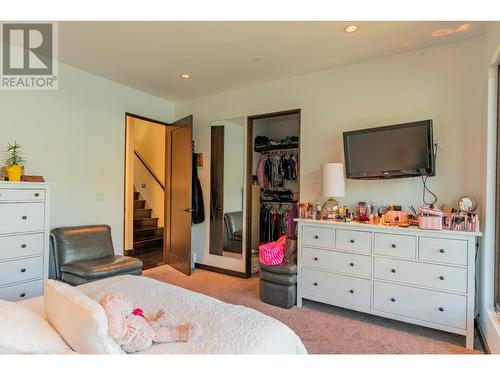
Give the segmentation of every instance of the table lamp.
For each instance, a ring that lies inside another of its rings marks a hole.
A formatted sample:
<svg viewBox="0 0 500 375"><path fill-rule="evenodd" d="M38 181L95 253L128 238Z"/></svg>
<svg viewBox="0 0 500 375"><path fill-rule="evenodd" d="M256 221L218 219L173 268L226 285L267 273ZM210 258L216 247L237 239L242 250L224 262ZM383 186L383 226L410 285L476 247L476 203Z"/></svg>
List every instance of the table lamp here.
<svg viewBox="0 0 500 375"><path fill-rule="evenodd" d="M345 197L345 189L344 168L342 163L328 163L322 165L321 171L322 191L323 197L328 198L324 203L322 209L324 217L330 218L334 218L339 208L339 204L335 197Z"/></svg>

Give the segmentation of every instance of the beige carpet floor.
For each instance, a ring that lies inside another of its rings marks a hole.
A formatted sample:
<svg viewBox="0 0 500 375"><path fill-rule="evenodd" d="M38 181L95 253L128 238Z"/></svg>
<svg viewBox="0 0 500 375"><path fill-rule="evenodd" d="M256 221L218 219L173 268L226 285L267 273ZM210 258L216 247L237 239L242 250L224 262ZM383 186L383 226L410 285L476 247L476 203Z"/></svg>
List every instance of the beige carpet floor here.
<svg viewBox="0 0 500 375"><path fill-rule="evenodd" d="M189 277L168 266L160 266L146 271L143 275L220 299L225 302L250 307L279 320L290 327L302 340L310 354L454 354L483 353L482 348L476 337L475 351L470 351L465 348L465 338L461 336L369 315L306 300L302 308L283 309L260 302L259 295L259 278L243 279L197 269Z"/></svg>

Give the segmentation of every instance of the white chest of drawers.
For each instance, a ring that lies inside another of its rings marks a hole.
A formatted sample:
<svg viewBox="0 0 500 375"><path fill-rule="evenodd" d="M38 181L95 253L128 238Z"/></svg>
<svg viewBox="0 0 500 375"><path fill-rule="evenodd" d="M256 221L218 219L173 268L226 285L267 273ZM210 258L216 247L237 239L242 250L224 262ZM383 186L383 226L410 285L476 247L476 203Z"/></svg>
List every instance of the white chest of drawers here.
<svg viewBox="0 0 500 375"><path fill-rule="evenodd" d="M473 350L474 330L475 278L475 262L477 238L481 236L480 232L435 231L389 227L351 223L343 223L298 219L298 267L297 306L302 307L302 299L312 300L466 336L466 347Z"/></svg>
<svg viewBox="0 0 500 375"><path fill-rule="evenodd" d="M0 182L0 299L16 301L38 296L43 293L43 279L48 278L49 256L49 204L50 192L49 185L44 183L6 182Z"/></svg>

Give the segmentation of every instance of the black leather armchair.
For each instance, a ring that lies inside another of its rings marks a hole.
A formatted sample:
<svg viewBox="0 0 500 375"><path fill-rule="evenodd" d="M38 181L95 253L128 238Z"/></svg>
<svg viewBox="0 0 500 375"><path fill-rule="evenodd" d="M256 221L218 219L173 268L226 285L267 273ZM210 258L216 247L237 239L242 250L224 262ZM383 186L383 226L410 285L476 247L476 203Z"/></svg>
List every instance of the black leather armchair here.
<svg viewBox="0 0 500 375"><path fill-rule="evenodd" d="M64 227L52 230L51 237L56 278L72 285L77 285L100 279L125 274L142 275L142 262L138 259L132 257L115 255L111 237L111 228L107 225L92 225L90 226Z"/></svg>
<svg viewBox="0 0 500 375"><path fill-rule="evenodd" d="M223 250L236 253L242 253L242 244L243 214L240 210L239 212L232 212L224 214L224 224L225 230Z"/></svg>

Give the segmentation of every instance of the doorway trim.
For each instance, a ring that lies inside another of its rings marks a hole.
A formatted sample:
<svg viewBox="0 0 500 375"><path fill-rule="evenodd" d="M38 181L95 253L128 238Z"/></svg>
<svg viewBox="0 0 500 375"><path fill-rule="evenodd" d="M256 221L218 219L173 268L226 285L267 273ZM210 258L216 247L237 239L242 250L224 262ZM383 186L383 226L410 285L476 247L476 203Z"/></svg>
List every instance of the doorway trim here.
<svg viewBox="0 0 500 375"><path fill-rule="evenodd" d="M124 207L123 216L123 249L124 255L126 250L126 232L127 234L126 222L127 208L126 210L127 202L127 155L127 146L126 142L128 134L128 118L132 118L166 126L167 127L171 125L169 123L157 120L140 115L134 114L129 112L125 112L124 123L125 130L124 135L125 144L124 147L124 162L123 185L124 196L123 203L123 209ZM163 245L163 263L166 264L166 242L164 238ZM150 172L156 180L156 176L150 171ZM147 165L146 167L149 172L149 168Z"/></svg>
<svg viewBox="0 0 500 375"><path fill-rule="evenodd" d="M246 173L247 177L246 182L246 222L246 231L245 246L246 250L245 255L245 273L247 278L251 277L251 244L252 230L251 226L252 214L252 196L251 192L252 188L253 162L253 124L255 120L266 118L278 117L293 114L298 114L299 130L299 151L301 147L302 138L301 133L301 109L299 108L250 116L247 117L247 151L246 160L247 158ZM301 152L299 152L299 169L301 164ZM300 182L299 184L299 198L300 196Z"/></svg>

